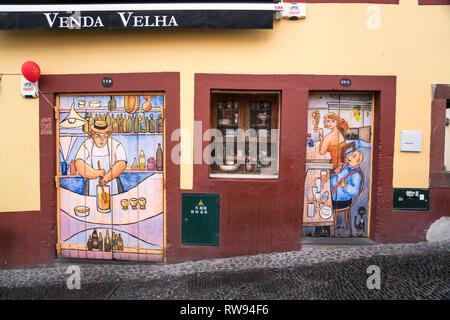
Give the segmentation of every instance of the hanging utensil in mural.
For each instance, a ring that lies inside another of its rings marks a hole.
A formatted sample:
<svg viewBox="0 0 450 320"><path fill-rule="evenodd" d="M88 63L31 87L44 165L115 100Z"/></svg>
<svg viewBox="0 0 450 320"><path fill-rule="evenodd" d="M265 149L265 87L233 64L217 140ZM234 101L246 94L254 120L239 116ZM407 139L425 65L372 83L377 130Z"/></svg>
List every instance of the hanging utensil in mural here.
<svg viewBox="0 0 450 320"><path fill-rule="evenodd" d="M152 108L151 100L153 96L144 96L144 99L146 99L146 103L145 101L142 106L143 110L147 112L151 110Z"/></svg>
<svg viewBox="0 0 450 320"><path fill-rule="evenodd" d="M66 118L62 121L60 122L60 126L64 128L77 128L83 126L87 121L87 120L80 116L75 110L75 103L72 103L72 105L69 113Z"/></svg>
<svg viewBox="0 0 450 320"><path fill-rule="evenodd" d="M140 100L139 96L125 96L124 105L125 110L129 113L132 114L133 114L137 111L138 111L140 104Z"/></svg>
<svg viewBox="0 0 450 320"><path fill-rule="evenodd" d="M313 126L314 133L317 133L318 131L318 127L320 119L320 115L318 111L314 111L312 114L313 119L313 123L314 127Z"/></svg>

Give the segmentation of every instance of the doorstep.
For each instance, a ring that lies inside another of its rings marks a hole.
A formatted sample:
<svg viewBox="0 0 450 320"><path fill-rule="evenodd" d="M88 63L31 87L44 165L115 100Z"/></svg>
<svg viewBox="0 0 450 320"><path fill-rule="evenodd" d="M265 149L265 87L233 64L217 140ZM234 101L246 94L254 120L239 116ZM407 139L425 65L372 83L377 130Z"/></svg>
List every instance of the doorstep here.
<svg viewBox="0 0 450 320"><path fill-rule="evenodd" d="M325 237L302 237L302 249L320 249L330 247L338 247L357 246L361 246L376 245L377 243L370 239L361 237L355 238L347 238Z"/></svg>
<svg viewBox="0 0 450 320"><path fill-rule="evenodd" d="M96 259L78 258L56 257L54 261L55 263L68 264L81 264L85 265L89 264L100 265L164 265L165 263L161 261L142 261L130 260L108 259Z"/></svg>

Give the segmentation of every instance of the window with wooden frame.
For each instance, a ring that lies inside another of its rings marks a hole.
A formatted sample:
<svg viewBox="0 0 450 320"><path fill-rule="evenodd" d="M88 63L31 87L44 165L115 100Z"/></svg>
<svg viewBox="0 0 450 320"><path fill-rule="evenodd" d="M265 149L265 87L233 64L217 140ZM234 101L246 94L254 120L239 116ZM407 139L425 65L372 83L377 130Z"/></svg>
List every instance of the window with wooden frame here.
<svg viewBox="0 0 450 320"><path fill-rule="evenodd" d="M278 178L278 171L279 157L278 153L279 137L280 91L237 91L211 90L211 117L210 121L211 135L211 145L210 177L223 178Z"/></svg>

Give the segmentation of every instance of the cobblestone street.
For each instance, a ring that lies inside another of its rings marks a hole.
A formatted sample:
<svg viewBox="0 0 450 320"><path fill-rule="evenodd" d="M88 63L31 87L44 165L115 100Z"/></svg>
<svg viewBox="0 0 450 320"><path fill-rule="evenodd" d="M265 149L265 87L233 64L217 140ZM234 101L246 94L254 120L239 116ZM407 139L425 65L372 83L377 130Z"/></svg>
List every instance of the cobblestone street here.
<svg viewBox="0 0 450 320"><path fill-rule="evenodd" d="M177 264L149 264L77 261L58 261L52 268L8 270L0 270L0 299L7 299L429 299L446 300L450 299L450 242L405 244L379 244L367 246L315 248L308 248L301 251L188 262ZM66 283L69 276L66 271L70 265L78 265L81 270L81 290L68 290ZM381 271L381 289L368 290L366 283L369 274L365 271L370 265L377 265Z"/></svg>

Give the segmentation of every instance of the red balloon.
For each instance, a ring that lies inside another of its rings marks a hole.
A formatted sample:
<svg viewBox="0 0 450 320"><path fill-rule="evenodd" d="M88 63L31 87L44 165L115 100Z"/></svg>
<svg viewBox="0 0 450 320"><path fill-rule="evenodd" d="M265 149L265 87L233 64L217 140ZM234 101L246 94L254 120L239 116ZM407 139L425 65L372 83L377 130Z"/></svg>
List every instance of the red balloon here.
<svg viewBox="0 0 450 320"><path fill-rule="evenodd" d="M34 83L39 79L40 75L40 70L39 65L32 61L26 61L22 66L21 71L24 77L29 81L33 83Z"/></svg>

